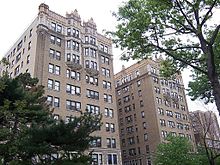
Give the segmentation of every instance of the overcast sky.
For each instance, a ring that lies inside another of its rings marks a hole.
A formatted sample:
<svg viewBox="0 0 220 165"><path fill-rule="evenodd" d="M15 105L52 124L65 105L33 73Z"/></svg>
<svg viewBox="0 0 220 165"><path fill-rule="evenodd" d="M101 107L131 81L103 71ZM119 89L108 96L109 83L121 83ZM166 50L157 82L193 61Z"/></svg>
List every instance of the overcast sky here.
<svg viewBox="0 0 220 165"><path fill-rule="evenodd" d="M61 15L65 16L66 12L71 12L77 9L81 17L81 19L86 21L92 17L97 25L98 31L100 34L104 30L114 30L115 25L117 20L112 16L112 12L117 10L118 6L122 4L123 0L6 0L1 3L0 10L0 21L1 19L0 34L1 38L0 43L0 57L4 56L7 51L30 24L37 16L38 12L38 7L41 3L45 3L49 5L49 9ZM119 59L119 55L123 52L117 49L113 49L114 58L115 60L115 64ZM122 64L129 65L124 62L120 62L119 66L118 61L114 68L115 73L120 71Z"/></svg>
<svg viewBox="0 0 220 165"><path fill-rule="evenodd" d="M112 12L117 10L118 6L122 5L123 0L5 0L1 3L0 10L0 21L1 19L0 34L1 37L0 42L0 59L4 55L13 44L24 31L37 16L38 12L38 7L41 3L45 3L49 6L50 10L65 16L66 12L71 12L77 9L81 17L81 19L86 21L92 17L97 24L98 32L102 34L102 30L114 30L116 23L116 19L112 16ZM132 62L128 63L119 61L119 57L122 51L115 48L113 49L114 59L114 72L116 73L121 70L122 65L129 66ZM189 98L187 97L188 102L189 110L192 111L200 109L205 109L201 102L191 102ZM189 72L183 72L184 84L186 88L189 80ZM216 109L215 106L211 105L208 108L209 110Z"/></svg>

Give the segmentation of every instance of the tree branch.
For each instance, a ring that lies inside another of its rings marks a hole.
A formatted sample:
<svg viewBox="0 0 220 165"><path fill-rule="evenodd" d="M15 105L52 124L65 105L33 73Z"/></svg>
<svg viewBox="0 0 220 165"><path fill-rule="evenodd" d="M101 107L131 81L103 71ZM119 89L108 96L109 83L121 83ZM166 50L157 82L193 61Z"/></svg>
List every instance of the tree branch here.
<svg viewBox="0 0 220 165"><path fill-rule="evenodd" d="M176 0L176 3L180 10L180 11L187 22L191 27L194 32L195 34L196 32L196 30L192 23L188 18L187 16L182 9L182 8L178 0Z"/></svg>
<svg viewBox="0 0 220 165"><path fill-rule="evenodd" d="M207 20L208 16L211 12L215 5L217 1L218 0L214 0L213 4L212 4L207 12L204 17L204 18L201 23L201 28L203 25Z"/></svg>
<svg viewBox="0 0 220 165"><path fill-rule="evenodd" d="M175 59L176 60L181 62L199 71L207 75L207 72L198 67L191 64L191 63L180 58L174 57L176 56L169 51L159 46L152 44L147 46L152 46L158 49L163 52L164 52L169 56Z"/></svg>
<svg viewBox="0 0 220 165"><path fill-rule="evenodd" d="M174 19L174 20L178 23L184 28L187 30L188 30L196 34L196 30L191 28L188 26L187 26L180 21L178 20L180 19L177 19L171 15L170 14L170 18Z"/></svg>
<svg viewBox="0 0 220 165"><path fill-rule="evenodd" d="M218 34L220 27L220 25L218 25L213 33L213 34L210 40L209 44L212 45L213 45Z"/></svg>
<svg viewBox="0 0 220 165"><path fill-rule="evenodd" d="M174 49L167 49L165 50L174 51L184 49L193 49L193 48L197 49L201 49L201 47L197 46L184 46L182 47L178 47Z"/></svg>

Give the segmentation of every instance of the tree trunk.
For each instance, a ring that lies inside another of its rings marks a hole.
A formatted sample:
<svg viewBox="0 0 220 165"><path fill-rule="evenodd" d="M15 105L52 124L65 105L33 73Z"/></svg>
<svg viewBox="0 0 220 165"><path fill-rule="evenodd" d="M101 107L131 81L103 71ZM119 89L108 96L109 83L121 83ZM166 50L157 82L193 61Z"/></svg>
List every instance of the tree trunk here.
<svg viewBox="0 0 220 165"><path fill-rule="evenodd" d="M220 116L220 83L219 82L215 83L215 81L212 85L213 89L213 93L215 101L216 107L217 105L217 109L218 111Z"/></svg>
<svg viewBox="0 0 220 165"><path fill-rule="evenodd" d="M211 84L213 90L213 94L216 106L217 106L217 110L218 110L220 116L220 84L217 72L216 70L215 61L216 60L215 57L214 53L213 48L212 46L208 46L207 49L208 53L207 51L208 58L207 56L207 64L208 74L208 78Z"/></svg>

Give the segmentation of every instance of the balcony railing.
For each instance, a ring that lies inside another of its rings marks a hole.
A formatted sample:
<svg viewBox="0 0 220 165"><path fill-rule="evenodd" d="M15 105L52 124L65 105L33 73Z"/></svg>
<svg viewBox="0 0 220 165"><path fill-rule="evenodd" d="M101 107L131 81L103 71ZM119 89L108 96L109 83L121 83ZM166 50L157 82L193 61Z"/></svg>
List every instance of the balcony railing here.
<svg viewBox="0 0 220 165"><path fill-rule="evenodd" d="M66 64L71 70L80 70L82 67L82 65L78 63L72 62L74 61L67 61Z"/></svg>

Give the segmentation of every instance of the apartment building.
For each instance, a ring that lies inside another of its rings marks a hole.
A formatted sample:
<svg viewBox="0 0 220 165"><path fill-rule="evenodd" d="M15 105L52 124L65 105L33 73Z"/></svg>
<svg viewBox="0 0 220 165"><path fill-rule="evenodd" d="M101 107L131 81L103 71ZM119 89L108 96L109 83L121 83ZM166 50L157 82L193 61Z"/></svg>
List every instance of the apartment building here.
<svg viewBox="0 0 220 165"><path fill-rule="evenodd" d="M216 149L220 150L220 130L216 114L214 112L210 111L204 111L199 110L191 112L190 113L190 119L192 123L193 133L194 131L195 141L196 145L204 145L204 139L208 147L213 148L218 148Z"/></svg>
<svg viewBox="0 0 220 165"><path fill-rule="evenodd" d="M98 138L91 143L91 147L88 152L93 151L93 156L94 164L101 165L121 165L121 158L118 123L114 85L113 65L112 44L111 40L97 32L97 28L95 23L92 18L86 22L82 22L80 16L76 10L63 16L56 13L50 10L48 5L41 4L36 18L15 43L9 50L4 57L9 61L10 65L6 67L2 66L1 75L7 70L11 78L15 77L21 73L28 72L34 77L38 78L40 84L45 86L45 93L47 100L54 109L54 119L64 119L66 122L70 121L72 116L78 116L83 112L87 111L96 114L102 114L102 125L100 130L94 133Z"/></svg>
<svg viewBox="0 0 220 165"><path fill-rule="evenodd" d="M127 68L123 68L120 72L115 75L116 90L116 94L118 113L121 145L122 151L122 160L124 165L152 165L152 161L156 148L159 143L163 142L165 137L169 134L176 136L186 137L193 141L194 139L189 118L189 112L187 106L181 74L175 76L172 80L168 80L159 76L160 63L162 58L154 60L150 59L142 60Z"/></svg>

